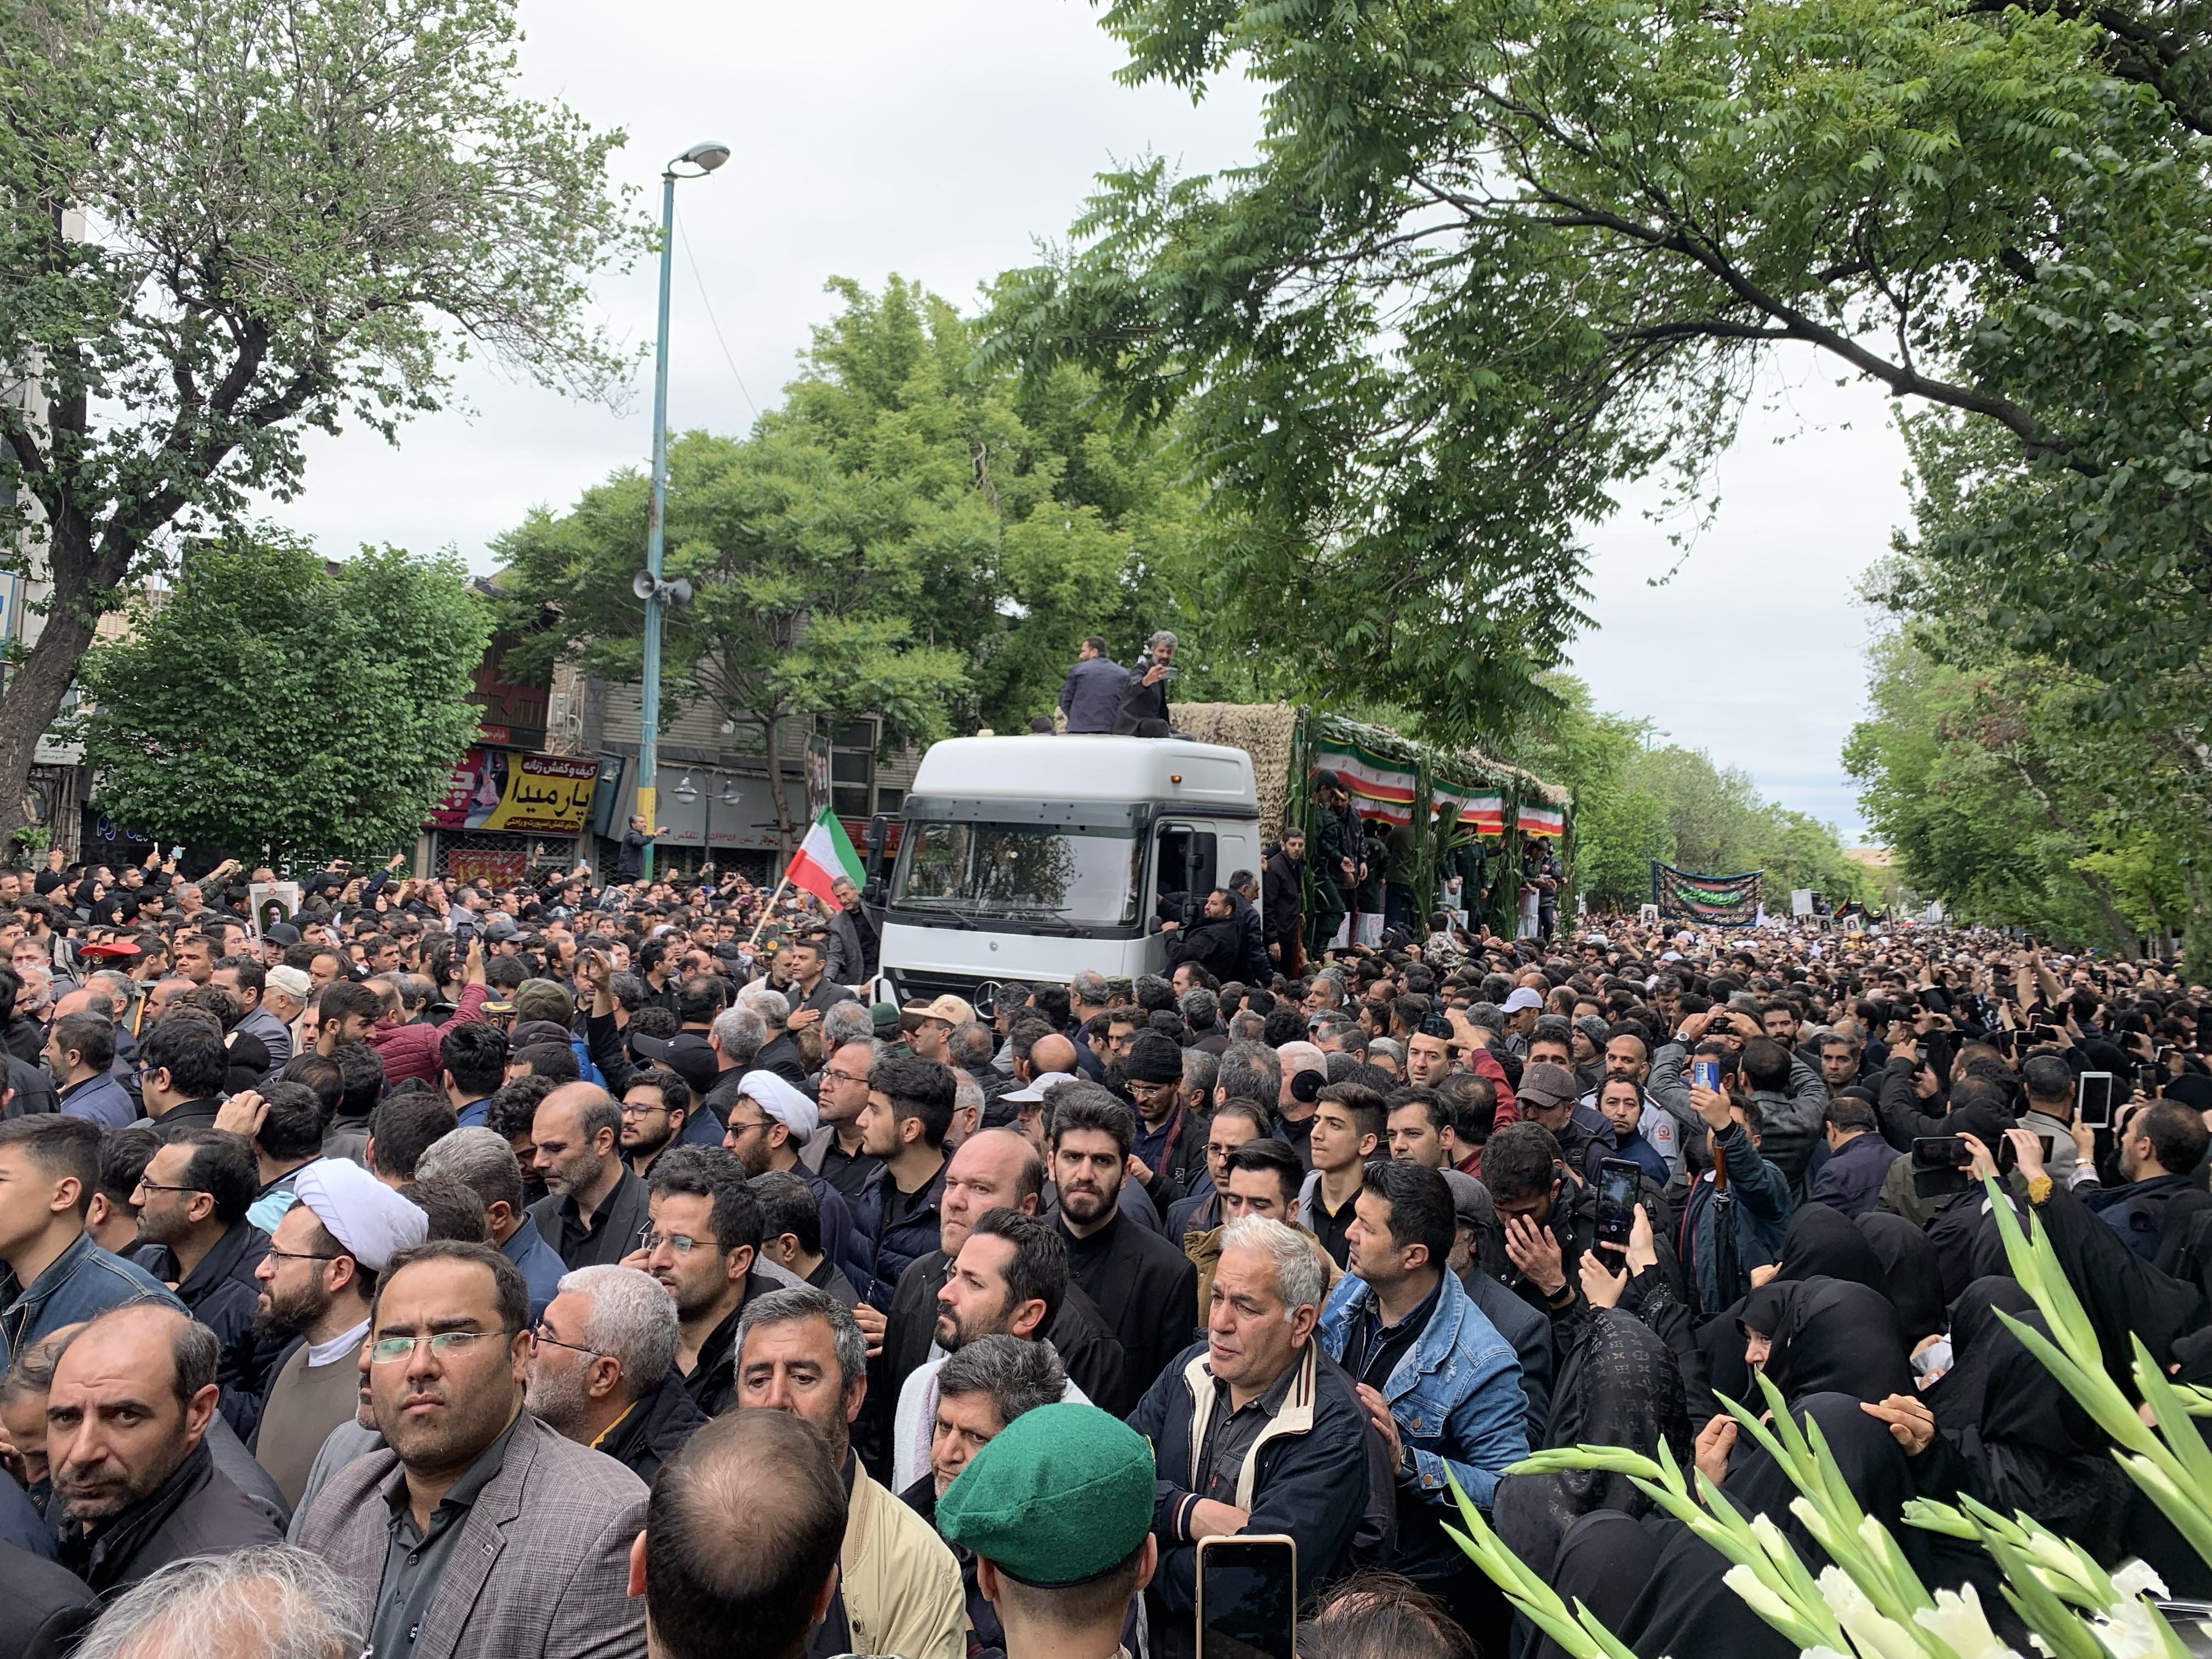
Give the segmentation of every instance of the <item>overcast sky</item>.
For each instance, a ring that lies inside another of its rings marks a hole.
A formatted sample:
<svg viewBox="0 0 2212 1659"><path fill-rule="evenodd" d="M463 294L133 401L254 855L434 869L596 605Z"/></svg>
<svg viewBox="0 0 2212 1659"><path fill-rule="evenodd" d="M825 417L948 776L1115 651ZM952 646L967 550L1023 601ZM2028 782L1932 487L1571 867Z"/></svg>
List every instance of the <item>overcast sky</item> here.
<svg viewBox="0 0 2212 1659"><path fill-rule="evenodd" d="M798 8L737 0L704 6L633 0L617 12L578 0L523 0L525 89L630 135L616 168L655 212L661 163L699 138L722 138L736 153L718 174L680 185L672 315L672 426L740 432L792 374L795 353L834 308L821 284L834 273L876 286L892 270L970 307L979 282L1033 258L1036 239L1063 235L1100 170L1155 150L1191 171L1211 171L1249 155L1259 99L1233 82L1199 106L1158 88L1131 92L1111 78L1121 56L1087 6L1062 0L822 0ZM1796 369L1795 416L1759 422L1726 464L1723 514L1665 589L1645 586L1675 561L1664 533L1630 511L1594 532L1597 629L1575 653L1601 706L1652 719L1668 737L1747 769L1767 794L1854 830L1856 808L1836 754L1861 702L1866 617L1852 603L1856 578L1902 515L1902 451L1872 392L1835 392L1806 361ZM471 369L459 382L465 408L410 425L396 451L369 434L311 437L307 494L271 511L339 556L362 542L459 550L475 568L489 568L488 542L537 503L562 507L619 465L645 463L649 449L649 365L620 414ZM652 341L655 279L649 263L597 284L608 327L633 346ZM1777 448L1775 433L1822 426Z"/></svg>

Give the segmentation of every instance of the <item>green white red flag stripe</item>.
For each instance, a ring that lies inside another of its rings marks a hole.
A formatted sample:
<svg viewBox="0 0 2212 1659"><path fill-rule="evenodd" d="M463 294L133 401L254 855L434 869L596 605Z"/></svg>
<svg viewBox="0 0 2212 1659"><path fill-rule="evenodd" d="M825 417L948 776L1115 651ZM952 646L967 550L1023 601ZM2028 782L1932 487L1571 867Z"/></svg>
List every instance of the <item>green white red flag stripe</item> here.
<svg viewBox="0 0 2212 1659"><path fill-rule="evenodd" d="M841 879L849 879L857 886L863 881L864 866L844 829L830 810L825 807L794 853L783 878L790 884L817 897L826 905L836 906L831 884Z"/></svg>
<svg viewBox="0 0 2212 1659"><path fill-rule="evenodd" d="M1516 823L1520 832L1541 836L1558 836L1563 832L1564 818L1561 810L1523 803L1519 806Z"/></svg>

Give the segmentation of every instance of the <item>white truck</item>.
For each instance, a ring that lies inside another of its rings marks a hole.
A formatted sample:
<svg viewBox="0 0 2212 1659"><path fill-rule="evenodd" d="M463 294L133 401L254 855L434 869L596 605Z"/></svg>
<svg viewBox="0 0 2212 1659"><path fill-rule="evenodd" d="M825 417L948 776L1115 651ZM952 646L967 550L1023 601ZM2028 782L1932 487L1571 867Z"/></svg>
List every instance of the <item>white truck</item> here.
<svg viewBox="0 0 2212 1659"><path fill-rule="evenodd" d="M1159 900L1170 893L1200 898L1238 870L1260 871L1261 821L1251 757L1243 749L1184 739L1087 735L1028 735L950 738L928 749L903 803L900 841L881 923L882 990L900 1004L949 992L988 1006L1000 981L1065 983L1079 969L1130 977L1167 969Z"/></svg>

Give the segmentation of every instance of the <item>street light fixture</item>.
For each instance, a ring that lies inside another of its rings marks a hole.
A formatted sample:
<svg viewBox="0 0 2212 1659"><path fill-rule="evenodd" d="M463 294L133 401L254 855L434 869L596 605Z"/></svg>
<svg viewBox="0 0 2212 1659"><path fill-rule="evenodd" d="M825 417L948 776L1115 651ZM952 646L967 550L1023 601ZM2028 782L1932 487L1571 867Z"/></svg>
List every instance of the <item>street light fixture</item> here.
<svg viewBox="0 0 2212 1659"><path fill-rule="evenodd" d="M653 410L652 475L646 572L652 591L641 592L645 606L641 681L640 767L637 807L652 826L656 811L660 653L664 597L675 597L665 590L662 577L667 457L667 388L670 305L672 283L674 191L678 178L706 176L729 161L731 148L718 141L702 141L668 163L664 172ZM649 841L644 849L642 875L649 882L653 875L653 848Z"/></svg>

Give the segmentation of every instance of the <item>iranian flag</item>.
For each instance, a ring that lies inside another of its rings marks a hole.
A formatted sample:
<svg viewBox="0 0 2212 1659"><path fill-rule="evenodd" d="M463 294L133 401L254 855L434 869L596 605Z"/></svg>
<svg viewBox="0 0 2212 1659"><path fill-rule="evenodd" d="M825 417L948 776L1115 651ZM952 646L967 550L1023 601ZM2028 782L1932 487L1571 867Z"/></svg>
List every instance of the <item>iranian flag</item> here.
<svg viewBox="0 0 2212 1659"><path fill-rule="evenodd" d="M783 878L787 883L810 894L833 908L837 904L832 892L832 882L848 878L857 886L863 881L864 866L840 822L830 810L825 807L795 852Z"/></svg>
<svg viewBox="0 0 2212 1659"><path fill-rule="evenodd" d="M1559 809L1524 803L1518 807L1516 828L1524 834L1542 836L1558 836L1563 833L1564 816Z"/></svg>

